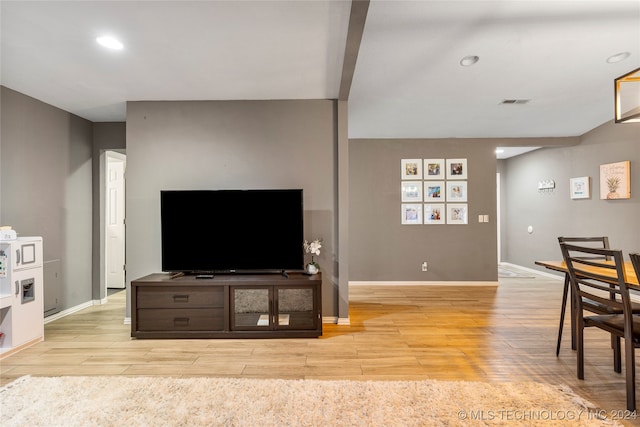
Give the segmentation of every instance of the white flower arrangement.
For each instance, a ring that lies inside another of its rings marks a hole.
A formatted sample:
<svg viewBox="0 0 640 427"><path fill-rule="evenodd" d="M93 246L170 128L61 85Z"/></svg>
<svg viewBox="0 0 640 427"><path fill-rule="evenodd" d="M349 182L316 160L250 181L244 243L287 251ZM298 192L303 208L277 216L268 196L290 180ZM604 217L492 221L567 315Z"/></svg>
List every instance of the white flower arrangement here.
<svg viewBox="0 0 640 427"><path fill-rule="evenodd" d="M322 246L322 239L317 239L309 243L306 239L303 244L303 247L306 253L309 253L320 256L320 250Z"/></svg>
<svg viewBox="0 0 640 427"><path fill-rule="evenodd" d="M307 267L307 271L311 274L316 274L319 270L319 265L314 260L314 255L320 255L320 250L322 246L322 239L317 239L310 242L306 240L304 241L303 246L305 253L312 254L311 261Z"/></svg>

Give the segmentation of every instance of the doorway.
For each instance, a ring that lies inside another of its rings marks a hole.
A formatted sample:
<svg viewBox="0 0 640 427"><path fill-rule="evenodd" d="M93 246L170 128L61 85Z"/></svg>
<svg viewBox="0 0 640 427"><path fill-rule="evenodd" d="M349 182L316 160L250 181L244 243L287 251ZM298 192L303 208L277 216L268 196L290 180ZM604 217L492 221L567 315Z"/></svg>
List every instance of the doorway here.
<svg viewBox="0 0 640 427"><path fill-rule="evenodd" d="M104 220L104 273L105 297L108 289L122 289L126 288L125 267L125 186L126 155L113 151L105 151L104 208L103 216Z"/></svg>

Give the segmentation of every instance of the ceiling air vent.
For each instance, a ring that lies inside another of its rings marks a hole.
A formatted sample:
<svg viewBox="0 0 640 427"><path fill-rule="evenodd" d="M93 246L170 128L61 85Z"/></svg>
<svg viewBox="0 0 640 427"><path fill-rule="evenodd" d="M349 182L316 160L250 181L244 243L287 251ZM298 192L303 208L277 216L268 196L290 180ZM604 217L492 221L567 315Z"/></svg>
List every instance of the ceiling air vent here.
<svg viewBox="0 0 640 427"><path fill-rule="evenodd" d="M509 104L507 105L516 104L526 104L530 102L530 99L505 99L500 103L503 104Z"/></svg>

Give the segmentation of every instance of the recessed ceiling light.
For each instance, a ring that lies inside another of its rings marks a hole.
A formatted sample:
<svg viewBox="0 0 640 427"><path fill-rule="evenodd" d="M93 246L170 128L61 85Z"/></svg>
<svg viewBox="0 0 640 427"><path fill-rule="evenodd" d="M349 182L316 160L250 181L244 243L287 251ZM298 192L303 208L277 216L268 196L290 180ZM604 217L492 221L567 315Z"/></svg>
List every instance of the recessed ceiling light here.
<svg viewBox="0 0 640 427"><path fill-rule="evenodd" d="M460 61L460 65L466 67L471 66L478 62L479 61L479 57L474 55L464 56Z"/></svg>
<svg viewBox="0 0 640 427"><path fill-rule="evenodd" d="M625 51L611 56L607 58L606 62L609 63L615 63L620 62L624 60L630 56L630 52Z"/></svg>
<svg viewBox="0 0 640 427"><path fill-rule="evenodd" d="M97 43L107 48L115 50L120 50L124 47L122 43L118 40L112 37L108 36L102 36L96 38Z"/></svg>

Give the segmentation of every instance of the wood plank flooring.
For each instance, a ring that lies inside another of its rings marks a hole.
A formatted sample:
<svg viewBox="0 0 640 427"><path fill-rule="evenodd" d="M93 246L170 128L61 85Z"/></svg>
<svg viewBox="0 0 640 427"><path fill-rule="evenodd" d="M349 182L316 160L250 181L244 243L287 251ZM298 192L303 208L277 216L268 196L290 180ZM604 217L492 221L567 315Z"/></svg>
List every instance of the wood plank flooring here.
<svg viewBox="0 0 640 427"><path fill-rule="evenodd" d="M10 356L0 362L0 384L4 385L23 375L113 375L214 376L259 378L392 380L421 379L490 381L534 381L555 384L566 384L583 397L606 410L625 410L625 376L613 371L608 335L598 330L586 331L585 381L576 379L575 352L570 349L569 323L567 319L560 357L554 356L562 287L563 282L538 276L534 278L501 278L499 287L463 286L403 286L359 285L350 287L350 326L324 324L322 337L318 339L176 340L134 340L130 338L130 326L123 323L125 312L125 292L110 295L108 304L89 308L45 325L45 341Z"/></svg>

